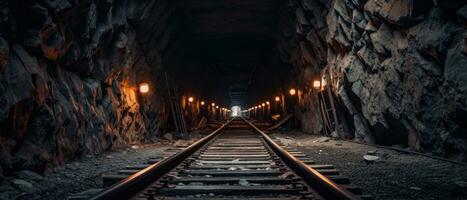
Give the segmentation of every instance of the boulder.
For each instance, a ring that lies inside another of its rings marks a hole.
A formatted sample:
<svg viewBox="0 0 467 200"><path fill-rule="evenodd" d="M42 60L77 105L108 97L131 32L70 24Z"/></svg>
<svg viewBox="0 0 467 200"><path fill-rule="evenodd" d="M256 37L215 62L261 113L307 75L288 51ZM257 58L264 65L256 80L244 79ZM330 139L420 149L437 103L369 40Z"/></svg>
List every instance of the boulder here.
<svg viewBox="0 0 467 200"><path fill-rule="evenodd" d="M458 21L465 26L467 26L467 5L465 5L460 9L458 10L457 15Z"/></svg>
<svg viewBox="0 0 467 200"><path fill-rule="evenodd" d="M26 193L33 193L37 191L38 189L32 184L31 183L21 179L14 179L10 181L15 187Z"/></svg>
<svg viewBox="0 0 467 200"><path fill-rule="evenodd" d="M378 156L370 155L364 155L363 157L366 163L372 163L380 161L382 159Z"/></svg>
<svg viewBox="0 0 467 200"><path fill-rule="evenodd" d="M170 140L170 141L174 139L173 134L171 133L165 133L163 136L164 139L169 140Z"/></svg>
<svg viewBox="0 0 467 200"><path fill-rule="evenodd" d="M40 175L32 171L28 170L22 170L15 173L15 177L19 178L17 179L27 180L31 180L37 182L43 180L43 177Z"/></svg>
<svg viewBox="0 0 467 200"><path fill-rule="evenodd" d="M367 1L364 7L365 11L369 13L375 21L379 17L392 24L404 27L409 27L423 20L423 15L431 9L432 5L431 1L402 0L401 0L375 0L371 1Z"/></svg>
<svg viewBox="0 0 467 200"><path fill-rule="evenodd" d="M9 45L5 39L0 36L0 77L1 79L4 69L4 68L8 60L9 50Z"/></svg>
<svg viewBox="0 0 467 200"><path fill-rule="evenodd" d="M463 38L458 41L452 49L448 50L444 67L444 76L447 81L452 82L456 85L460 87L464 92L467 92L467 54L463 53L464 40Z"/></svg>

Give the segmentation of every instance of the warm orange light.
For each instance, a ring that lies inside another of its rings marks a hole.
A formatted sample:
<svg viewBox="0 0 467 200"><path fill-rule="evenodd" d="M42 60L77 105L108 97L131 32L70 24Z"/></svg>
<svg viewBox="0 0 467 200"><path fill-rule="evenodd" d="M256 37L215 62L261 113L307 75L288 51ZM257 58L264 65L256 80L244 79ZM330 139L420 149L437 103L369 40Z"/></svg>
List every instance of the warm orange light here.
<svg viewBox="0 0 467 200"><path fill-rule="evenodd" d="M296 90L293 88L289 90L289 94L293 96L296 94Z"/></svg>
<svg viewBox="0 0 467 200"><path fill-rule="evenodd" d="M270 102L268 101L265 103L268 105L270 105Z"/></svg>
<svg viewBox="0 0 467 200"><path fill-rule="evenodd" d="M194 100L194 98L193 97L189 97L188 100L188 102L192 103Z"/></svg>
<svg viewBox="0 0 467 200"><path fill-rule="evenodd" d="M203 106L206 104L204 103L206 102L202 101L199 103Z"/></svg>
<svg viewBox="0 0 467 200"><path fill-rule="evenodd" d="M321 88L321 85L320 81L314 81L313 83L313 87L318 90Z"/></svg>
<svg viewBox="0 0 467 200"><path fill-rule="evenodd" d="M261 105L257 106L260 108L263 106Z"/></svg>
<svg viewBox="0 0 467 200"><path fill-rule="evenodd" d="M264 106L267 104L263 103L260 105Z"/></svg>
<svg viewBox="0 0 467 200"><path fill-rule="evenodd" d="M280 101L280 97L278 96L276 96L275 99L276 102L279 102Z"/></svg>
<svg viewBox="0 0 467 200"><path fill-rule="evenodd" d="M139 89L140 93L148 93L149 91L149 84L147 83L142 83L139 85Z"/></svg>
<svg viewBox="0 0 467 200"><path fill-rule="evenodd" d="M215 103L213 103L210 105L214 107L215 105Z"/></svg>
<svg viewBox="0 0 467 200"><path fill-rule="evenodd" d="M214 107L217 109L219 109L219 106Z"/></svg>
<svg viewBox="0 0 467 200"><path fill-rule="evenodd" d="M256 109L259 107L257 106L253 107Z"/></svg>

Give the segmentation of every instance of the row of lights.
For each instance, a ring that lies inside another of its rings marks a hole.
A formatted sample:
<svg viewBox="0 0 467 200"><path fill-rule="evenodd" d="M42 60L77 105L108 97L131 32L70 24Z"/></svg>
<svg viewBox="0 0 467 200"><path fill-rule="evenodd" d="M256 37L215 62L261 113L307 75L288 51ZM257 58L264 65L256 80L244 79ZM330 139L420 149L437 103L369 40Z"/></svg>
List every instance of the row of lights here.
<svg viewBox="0 0 467 200"><path fill-rule="evenodd" d="M148 83L141 83L139 86L139 92L144 94L148 93L150 88ZM224 111L230 112L231 110L228 109L223 107L221 109L217 104L217 107L215 103L211 103L211 106L217 108L215 109L219 109L219 108ZM193 98L195 97L188 97L188 101L189 103L193 103L195 99ZM205 101L201 101L200 103L202 107L203 106L206 104Z"/></svg>
<svg viewBox="0 0 467 200"><path fill-rule="evenodd" d="M221 108L213 102L212 104L211 102L211 106L217 108L215 109L219 109L220 108L221 110L230 112L230 110L226 108L222 107ZM188 97L188 101L189 103L193 103L194 101L194 97ZM206 102L205 104L205 101L201 101L200 104L201 106L205 106Z"/></svg>
<svg viewBox="0 0 467 200"><path fill-rule="evenodd" d="M266 106L267 104L269 107L270 103L271 102L267 101L265 102L260 104L256 106L253 106L246 110L241 111L243 112L247 112L252 110L255 109L261 108ZM297 92L296 89L292 88L289 90L289 94L292 96L295 96ZM275 102L280 102L281 100L282 99L278 96L277 95L274 99Z"/></svg>
<svg viewBox="0 0 467 200"><path fill-rule="evenodd" d="M140 93L148 93L150 88L148 83L142 83L139 85L139 89ZM323 79L322 83L321 81L314 81L313 83L313 87L316 89L320 89L321 87L326 85L326 83ZM289 94L293 96L296 95L296 90L293 88L292 87L289 91ZM193 97L189 97L188 100L190 103L194 101L194 99ZM276 96L275 99L276 102L278 102L280 101L280 97L278 96ZM201 105L205 105L205 102L203 101L201 101Z"/></svg>

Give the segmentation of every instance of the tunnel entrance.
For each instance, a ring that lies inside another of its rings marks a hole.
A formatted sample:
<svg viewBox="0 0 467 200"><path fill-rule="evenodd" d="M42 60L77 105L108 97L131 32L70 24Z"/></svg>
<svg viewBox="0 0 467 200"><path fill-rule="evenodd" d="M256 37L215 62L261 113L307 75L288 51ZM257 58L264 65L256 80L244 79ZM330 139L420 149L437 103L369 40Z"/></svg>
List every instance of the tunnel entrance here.
<svg viewBox="0 0 467 200"><path fill-rule="evenodd" d="M239 106L233 106L231 109L231 116L233 117L237 117L241 116L241 107Z"/></svg>

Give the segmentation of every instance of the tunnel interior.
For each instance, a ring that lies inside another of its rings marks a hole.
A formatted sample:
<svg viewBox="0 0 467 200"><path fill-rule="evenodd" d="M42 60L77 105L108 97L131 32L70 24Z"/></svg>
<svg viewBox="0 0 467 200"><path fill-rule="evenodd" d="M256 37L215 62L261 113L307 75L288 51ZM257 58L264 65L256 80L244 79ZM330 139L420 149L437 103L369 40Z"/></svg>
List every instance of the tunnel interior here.
<svg viewBox="0 0 467 200"><path fill-rule="evenodd" d="M168 68L176 78L181 88L181 93L204 98L210 101L214 101L227 107L238 105L245 107L249 106L278 93L281 86L287 82L291 75L291 66L280 59L279 53L276 47L276 37L278 29L277 20L285 1L280 0L268 1L203 1L191 0L186 2L184 17L185 21L182 35L184 41L178 48L182 49L183 59Z"/></svg>
<svg viewBox="0 0 467 200"><path fill-rule="evenodd" d="M240 106L251 117L272 124L290 115L290 125L283 126L284 130L295 130L310 134L390 146L397 145L419 152L423 152L458 160L467 160L467 144L465 122L467 95L467 8L464 0L432 1L392 0L381 1L349 0L144 0L23 1L7 0L0 3L0 174L11 174L14 170L29 169L41 172L83 157L137 144L149 143L171 133L198 131L198 125L224 122L228 117L211 120L202 119L211 112L223 113L233 106ZM189 125L174 131L176 121L185 121ZM269 102L276 113L270 113L268 109ZM260 114L252 108L263 106ZM281 114L277 121L273 115Z"/></svg>

